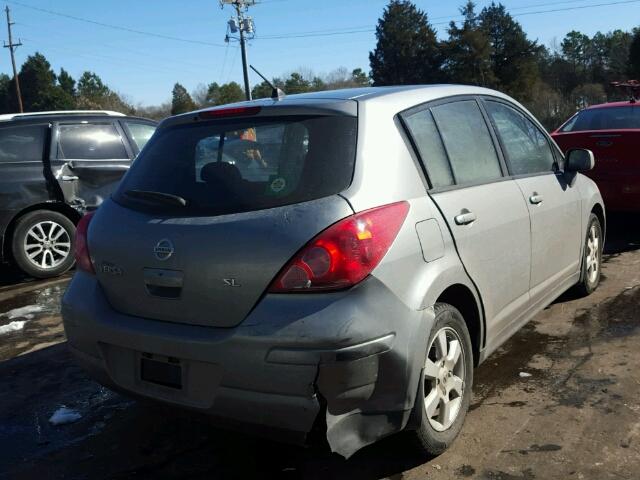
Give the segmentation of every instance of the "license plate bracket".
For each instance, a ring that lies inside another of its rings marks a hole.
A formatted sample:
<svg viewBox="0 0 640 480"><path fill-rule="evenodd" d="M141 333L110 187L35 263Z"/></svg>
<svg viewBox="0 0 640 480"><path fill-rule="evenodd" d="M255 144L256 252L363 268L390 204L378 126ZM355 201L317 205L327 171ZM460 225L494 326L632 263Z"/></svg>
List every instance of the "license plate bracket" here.
<svg viewBox="0 0 640 480"><path fill-rule="evenodd" d="M163 361L147 358L143 356L140 360L140 376L143 381L178 390L182 389L182 368L179 363Z"/></svg>

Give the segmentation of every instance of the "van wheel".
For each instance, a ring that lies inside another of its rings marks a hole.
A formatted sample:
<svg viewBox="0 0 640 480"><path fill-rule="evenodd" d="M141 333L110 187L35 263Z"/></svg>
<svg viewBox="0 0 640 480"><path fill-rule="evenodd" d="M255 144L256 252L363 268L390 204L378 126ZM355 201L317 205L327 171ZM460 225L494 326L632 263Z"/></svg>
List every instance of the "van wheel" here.
<svg viewBox="0 0 640 480"><path fill-rule="evenodd" d="M584 252L582 262L582 269L581 278L575 288L578 294L582 296L589 296L598 286L600 281L603 243L601 224L597 216L593 212L590 216L586 235Z"/></svg>
<svg viewBox="0 0 640 480"><path fill-rule="evenodd" d="M27 274L36 278L47 278L60 275L70 269L74 263L74 243L75 227L72 221L60 213L46 210L38 210L26 214L17 220L12 241L12 251L15 262L21 270Z"/></svg>
<svg viewBox="0 0 640 480"><path fill-rule="evenodd" d="M467 326L460 312L454 306L439 302L435 306L435 321L429 337L426 357L413 413L419 421L417 430L411 433L421 449L430 455L439 455L449 447L461 430L471 399L473 379L473 369L472 346Z"/></svg>

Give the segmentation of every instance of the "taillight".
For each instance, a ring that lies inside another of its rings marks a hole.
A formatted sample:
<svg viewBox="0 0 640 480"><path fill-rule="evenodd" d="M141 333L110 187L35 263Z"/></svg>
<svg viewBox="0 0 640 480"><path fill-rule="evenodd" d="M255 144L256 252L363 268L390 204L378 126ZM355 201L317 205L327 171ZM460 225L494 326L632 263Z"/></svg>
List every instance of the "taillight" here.
<svg viewBox="0 0 640 480"><path fill-rule="evenodd" d="M89 224L95 212L90 212L83 216L77 225L75 237L75 259L77 268L89 273L96 274L89 254L87 235Z"/></svg>
<svg viewBox="0 0 640 480"><path fill-rule="evenodd" d="M313 239L294 256L278 275L269 288L269 292L276 293L324 291L348 288L362 281L376 267L387 252L397 235L409 211L409 203L400 202L364 211L348 217L329 227Z"/></svg>

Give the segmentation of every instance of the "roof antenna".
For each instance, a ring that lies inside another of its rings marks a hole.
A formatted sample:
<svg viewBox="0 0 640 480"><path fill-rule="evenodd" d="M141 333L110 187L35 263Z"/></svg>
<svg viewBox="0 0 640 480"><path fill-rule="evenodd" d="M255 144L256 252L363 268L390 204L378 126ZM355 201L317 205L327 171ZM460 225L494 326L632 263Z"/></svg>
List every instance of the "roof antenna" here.
<svg viewBox="0 0 640 480"><path fill-rule="evenodd" d="M275 100L279 100L283 99L286 95L282 89L278 88L255 68L253 65L250 65L250 68L264 80L272 89L271 98Z"/></svg>
<svg viewBox="0 0 640 480"><path fill-rule="evenodd" d="M630 103L635 104L640 98L640 81L636 80L629 80L622 82L611 82L611 86L626 89L626 90L630 97Z"/></svg>

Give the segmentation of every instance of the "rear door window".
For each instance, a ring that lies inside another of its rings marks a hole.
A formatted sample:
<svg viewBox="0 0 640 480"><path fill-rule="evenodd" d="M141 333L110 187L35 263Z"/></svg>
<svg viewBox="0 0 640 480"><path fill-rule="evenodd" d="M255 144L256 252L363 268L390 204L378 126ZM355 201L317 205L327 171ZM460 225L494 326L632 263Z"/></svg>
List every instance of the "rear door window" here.
<svg viewBox="0 0 640 480"><path fill-rule="evenodd" d="M485 105L499 135L513 175L519 175L552 172L554 167L555 159L547 139L535 124L519 112L512 108L499 102L487 101Z"/></svg>
<svg viewBox="0 0 640 480"><path fill-rule="evenodd" d="M57 159L101 160L124 159L129 158L121 135L113 123L82 123L78 124L60 124L58 128Z"/></svg>
<svg viewBox="0 0 640 480"><path fill-rule="evenodd" d="M4 127L0 128L0 163L21 162L40 162L43 160L45 139L48 125L30 125L28 126L18 126Z"/></svg>
<svg viewBox="0 0 640 480"><path fill-rule="evenodd" d="M129 133L130 138L132 139L139 151L144 147L151 137L156 130L156 126L145 123L129 121L124 122Z"/></svg>
<svg viewBox="0 0 640 480"><path fill-rule="evenodd" d="M621 107L614 107L594 108L581 111L562 127L561 132L569 132L595 130L637 129L640 129L640 108L632 106L625 106Z"/></svg>
<svg viewBox="0 0 640 480"><path fill-rule="evenodd" d="M431 109L439 130L450 161L454 179L456 184L466 184L484 182L503 177L499 159L489 130L476 100L465 100L439 105Z"/></svg>
<svg viewBox="0 0 640 480"><path fill-rule="evenodd" d="M404 119L412 136L419 154L426 167L431 183L433 187L446 187L454 184L453 174L440 136L437 129L430 110L426 109L406 116Z"/></svg>
<svg viewBox="0 0 640 480"><path fill-rule="evenodd" d="M351 182L355 159L357 118L348 116L279 117L212 121L179 125L158 131L138 158L118 190L116 200L132 208L146 208L139 196L131 195L131 191L158 192L181 197L187 202L181 211L199 214L217 214L256 210L305 201L336 194L347 188ZM165 203L151 208L172 208Z"/></svg>

